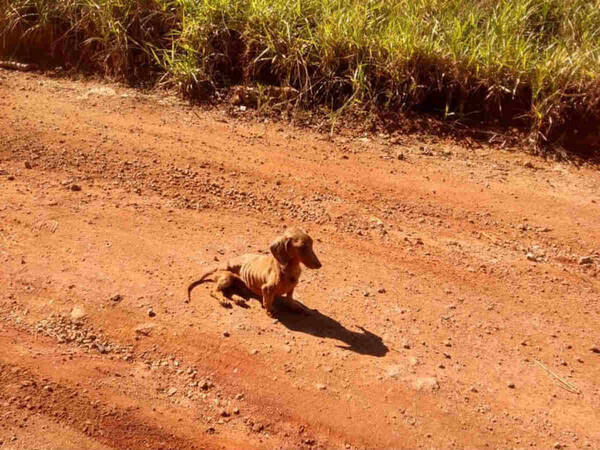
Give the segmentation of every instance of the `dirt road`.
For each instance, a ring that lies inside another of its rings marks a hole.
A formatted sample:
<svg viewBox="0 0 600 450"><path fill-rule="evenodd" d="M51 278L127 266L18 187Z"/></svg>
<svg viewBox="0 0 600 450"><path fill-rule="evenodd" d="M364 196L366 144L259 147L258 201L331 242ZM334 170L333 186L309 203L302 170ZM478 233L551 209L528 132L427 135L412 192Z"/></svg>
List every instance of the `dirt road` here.
<svg viewBox="0 0 600 450"><path fill-rule="evenodd" d="M494 148L466 148L431 137L401 137L393 143L381 136L340 136L330 140L316 133L276 123L261 123L228 116L224 111L192 109L174 98L142 94L121 86L56 79L0 70L0 449L420 449L600 448L600 172L568 166ZM256 300L246 308L223 309L208 293L208 284L195 289L191 303L185 303L185 285L217 261L245 252L265 251L275 236L286 226L299 225L312 235L323 269L304 271L296 295L314 313L305 317L281 309L276 320L269 318Z"/></svg>

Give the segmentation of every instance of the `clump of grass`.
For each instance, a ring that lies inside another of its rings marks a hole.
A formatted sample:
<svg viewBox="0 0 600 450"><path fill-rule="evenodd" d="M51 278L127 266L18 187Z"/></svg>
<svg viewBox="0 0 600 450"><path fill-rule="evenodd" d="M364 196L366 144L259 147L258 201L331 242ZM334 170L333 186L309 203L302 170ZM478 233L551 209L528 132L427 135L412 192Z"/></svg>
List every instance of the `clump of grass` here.
<svg viewBox="0 0 600 450"><path fill-rule="evenodd" d="M64 64L84 70L99 71L107 75L131 79L146 77L159 68L152 55L152 49L156 46L163 47L171 41L170 35L178 26L177 10L171 2L159 0L0 0L0 52L5 55L18 57L38 62Z"/></svg>
<svg viewBox="0 0 600 450"><path fill-rule="evenodd" d="M334 110L354 106L382 111L420 110L436 113L447 119L470 118L528 126L536 140L569 143L577 136L600 137L596 125L600 117L600 0L138 0L0 0L0 29L5 43L2 51L6 54L17 48L48 48L67 60L76 54L104 71L125 75L146 66L161 71L190 97L199 97L213 89L241 83L289 86L298 90L302 107L326 106Z"/></svg>

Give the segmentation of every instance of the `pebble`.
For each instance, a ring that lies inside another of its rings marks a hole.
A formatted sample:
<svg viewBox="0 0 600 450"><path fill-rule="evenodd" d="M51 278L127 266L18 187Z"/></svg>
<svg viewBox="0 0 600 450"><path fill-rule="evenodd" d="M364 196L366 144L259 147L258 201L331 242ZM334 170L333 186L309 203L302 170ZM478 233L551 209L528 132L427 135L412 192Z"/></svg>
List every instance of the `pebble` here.
<svg viewBox="0 0 600 450"><path fill-rule="evenodd" d="M219 413L220 416L223 417L229 417L230 415L230 413L225 409L221 409Z"/></svg>
<svg viewBox="0 0 600 450"><path fill-rule="evenodd" d="M600 354L600 347L594 346L589 349L594 353Z"/></svg>
<svg viewBox="0 0 600 450"><path fill-rule="evenodd" d="M398 365L392 365L394 366L390 366L387 370L387 376L390 378L398 378L402 373L402 366Z"/></svg>
<svg viewBox="0 0 600 450"><path fill-rule="evenodd" d="M224 331L223 334L224 337L230 337L230 333L228 331Z"/></svg>
<svg viewBox="0 0 600 450"><path fill-rule="evenodd" d="M70 185L72 186L70 187L71 191L77 192L82 190L81 186L76 184L72 184L74 185Z"/></svg>
<svg viewBox="0 0 600 450"><path fill-rule="evenodd" d="M408 340L404 340L402 344L403 348L406 349L410 349L411 347L411 346Z"/></svg>
<svg viewBox="0 0 600 450"><path fill-rule="evenodd" d="M118 302L122 300L123 298L121 294L116 294L110 297L110 299L111 301Z"/></svg>
<svg viewBox="0 0 600 450"><path fill-rule="evenodd" d="M323 384L316 384L315 387L319 390L326 390L327 388L327 386Z"/></svg>
<svg viewBox="0 0 600 450"><path fill-rule="evenodd" d="M513 382L511 382L508 384L508 388L513 389L515 389L516 386L515 385Z"/></svg>
<svg viewBox="0 0 600 450"><path fill-rule="evenodd" d="M148 316L151 317L155 317L156 315L156 314L153 310L152 308L149 308L147 312Z"/></svg>
<svg viewBox="0 0 600 450"><path fill-rule="evenodd" d="M437 379L433 377L424 377L422 378L418 378L413 381L412 387L418 391L434 391L439 389L439 383Z"/></svg>
<svg viewBox="0 0 600 450"><path fill-rule="evenodd" d="M168 389L166 393L169 397L174 395L177 391L177 389L173 387L172 387Z"/></svg>
<svg viewBox="0 0 600 450"><path fill-rule="evenodd" d="M579 259L579 264L582 265L589 265L593 263L593 258L590 256L584 256Z"/></svg>
<svg viewBox="0 0 600 450"><path fill-rule="evenodd" d="M71 312L71 318L74 320L78 320L84 318L86 315L85 309L80 305L75 305L77 306L74 306Z"/></svg>
<svg viewBox="0 0 600 450"><path fill-rule="evenodd" d="M259 353L260 352L256 349L254 349L250 351L251 355L255 355Z"/></svg>
<svg viewBox="0 0 600 450"><path fill-rule="evenodd" d="M203 380L202 382L197 385L203 390L207 390L213 386L211 382L208 380Z"/></svg>
<svg viewBox="0 0 600 450"><path fill-rule="evenodd" d="M537 262L538 260L536 256L533 253L529 252L526 254L526 258L530 261Z"/></svg>
<svg viewBox="0 0 600 450"><path fill-rule="evenodd" d="M25 161L24 163L24 167L27 169L31 169L32 167L30 162L29 161Z"/></svg>
<svg viewBox="0 0 600 450"><path fill-rule="evenodd" d="M151 335L153 329L156 328L156 325L151 323L145 323L137 326L134 330L136 334L139 334L145 336L150 336L150 333Z"/></svg>

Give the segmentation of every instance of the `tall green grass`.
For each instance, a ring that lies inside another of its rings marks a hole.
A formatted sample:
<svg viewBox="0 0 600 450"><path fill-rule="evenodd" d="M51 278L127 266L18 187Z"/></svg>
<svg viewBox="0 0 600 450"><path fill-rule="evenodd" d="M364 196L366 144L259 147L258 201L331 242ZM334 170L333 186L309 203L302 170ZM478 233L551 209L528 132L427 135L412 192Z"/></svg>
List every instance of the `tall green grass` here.
<svg viewBox="0 0 600 450"><path fill-rule="evenodd" d="M529 127L539 140L568 143L576 136L596 134L600 111L600 0L86 0L0 0L1 53L38 57L48 55L71 64L86 65L110 74L128 77L151 73L162 75L179 84L188 95L200 96L215 88L241 83L263 83L298 88L304 108L324 104L333 108L356 105L385 112L411 109L433 111L449 119L469 117L515 123Z"/></svg>

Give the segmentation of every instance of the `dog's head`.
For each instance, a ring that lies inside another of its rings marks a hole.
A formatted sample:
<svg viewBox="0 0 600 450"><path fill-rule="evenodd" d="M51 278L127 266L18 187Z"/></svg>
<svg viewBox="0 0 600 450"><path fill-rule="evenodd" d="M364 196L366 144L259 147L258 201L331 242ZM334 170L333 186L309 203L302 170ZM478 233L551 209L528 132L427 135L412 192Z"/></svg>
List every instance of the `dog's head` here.
<svg viewBox="0 0 600 450"><path fill-rule="evenodd" d="M320 262L313 250L313 242L310 236L301 230L293 228L287 230L272 243L270 247L271 252L278 262L284 266L293 261L299 261L307 267L311 269L318 269L322 267Z"/></svg>

